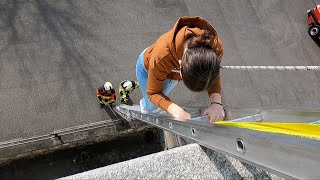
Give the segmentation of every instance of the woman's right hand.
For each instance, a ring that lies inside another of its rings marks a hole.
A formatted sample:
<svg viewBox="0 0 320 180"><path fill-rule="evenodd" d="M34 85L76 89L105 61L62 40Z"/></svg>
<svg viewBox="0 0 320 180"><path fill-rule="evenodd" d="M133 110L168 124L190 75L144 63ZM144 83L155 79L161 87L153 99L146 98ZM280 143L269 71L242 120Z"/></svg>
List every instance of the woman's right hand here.
<svg viewBox="0 0 320 180"><path fill-rule="evenodd" d="M189 113L185 111L179 106L173 103L174 104L169 105L168 110L167 108L168 113L169 113L178 120L183 121L187 121L185 120L191 119L191 115Z"/></svg>

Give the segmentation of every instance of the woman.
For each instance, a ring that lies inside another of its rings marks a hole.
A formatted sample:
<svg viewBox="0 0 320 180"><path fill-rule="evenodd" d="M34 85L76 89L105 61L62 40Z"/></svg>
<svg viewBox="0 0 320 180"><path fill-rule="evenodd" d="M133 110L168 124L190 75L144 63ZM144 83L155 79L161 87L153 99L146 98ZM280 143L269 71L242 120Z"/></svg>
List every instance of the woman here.
<svg viewBox="0 0 320 180"><path fill-rule="evenodd" d="M179 80L183 80L184 84L192 91L197 92L207 90L211 104L203 113L210 116L210 122L215 122L224 119L224 111L221 102L221 85L219 72L220 64L223 54L223 45L212 25L204 19L200 17L183 17L178 20L170 31L162 35L156 42L141 53L138 59L136 67L136 73L143 96L143 98L140 103L142 113L153 113L158 107L166 111L179 120L185 120L191 118L190 114L182 109L182 108L170 100L167 96Z"/></svg>

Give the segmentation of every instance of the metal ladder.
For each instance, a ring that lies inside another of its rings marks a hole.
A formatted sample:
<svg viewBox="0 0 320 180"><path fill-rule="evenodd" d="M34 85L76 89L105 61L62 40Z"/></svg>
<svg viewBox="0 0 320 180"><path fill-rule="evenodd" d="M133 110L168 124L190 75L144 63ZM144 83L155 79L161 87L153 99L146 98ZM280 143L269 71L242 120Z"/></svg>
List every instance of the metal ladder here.
<svg viewBox="0 0 320 180"><path fill-rule="evenodd" d="M320 141L316 139L312 139L286 135L262 132L212 124L207 122L208 116L200 116L200 108L186 108L185 110L192 114L192 119L184 122L173 119L170 115L163 111L155 114L142 114L138 105L129 106L123 104L114 108L117 113L129 122L140 121L153 125L157 127L174 133L178 135L192 140L203 146L213 150L236 158L241 161L275 174L277 174L285 178L310 179L320 179ZM249 111L245 113L233 112L228 112L231 116L231 121L261 121L265 119L278 117L287 120L289 119L293 121L299 120L303 117L305 122L312 123L319 123L320 111L272 111L254 112L251 116Z"/></svg>

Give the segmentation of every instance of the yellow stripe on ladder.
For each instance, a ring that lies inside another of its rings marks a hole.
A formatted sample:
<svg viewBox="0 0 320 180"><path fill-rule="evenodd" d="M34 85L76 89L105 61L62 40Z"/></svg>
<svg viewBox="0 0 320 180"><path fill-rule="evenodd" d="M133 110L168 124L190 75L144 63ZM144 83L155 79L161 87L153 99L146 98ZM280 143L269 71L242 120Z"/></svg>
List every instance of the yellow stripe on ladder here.
<svg viewBox="0 0 320 180"><path fill-rule="evenodd" d="M264 122L234 122L224 121L220 121L215 123L216 124L235 127L239 128L243 128L253 130L267 132L273 133L277 133L295 136L299 136L303 137L314 138L320 139L320 124L316 124L296 123L284 123Z"/></svg>

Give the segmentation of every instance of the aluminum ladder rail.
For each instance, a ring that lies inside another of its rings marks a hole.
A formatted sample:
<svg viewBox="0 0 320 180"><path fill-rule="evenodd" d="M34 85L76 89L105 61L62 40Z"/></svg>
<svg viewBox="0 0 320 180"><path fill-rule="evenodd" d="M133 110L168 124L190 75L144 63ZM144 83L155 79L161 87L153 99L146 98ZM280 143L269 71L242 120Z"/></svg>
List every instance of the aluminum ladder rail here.
<svg viewBox="0 0 320 180"><path fill-rule="evenodd" d="M119 105L114 110L121 116L130 122L137 120L153 125L157 127L174 133L182 137L188 138L193 140L199 144L213 150L235 158L241 161L267 171L281 176L285 178L308 179L320 179L320 140L279 134L269 133L218 125L208 123L206 116L195 117L190 120L185 122L175 120L167 114L162 113L152 114L142 114L139 110L139 106L135 106ZM232 120L234 121L258 121L262 119L261 113L253 115Z"/></svg>

